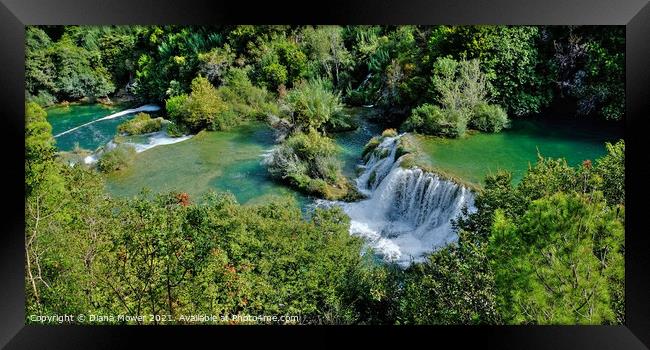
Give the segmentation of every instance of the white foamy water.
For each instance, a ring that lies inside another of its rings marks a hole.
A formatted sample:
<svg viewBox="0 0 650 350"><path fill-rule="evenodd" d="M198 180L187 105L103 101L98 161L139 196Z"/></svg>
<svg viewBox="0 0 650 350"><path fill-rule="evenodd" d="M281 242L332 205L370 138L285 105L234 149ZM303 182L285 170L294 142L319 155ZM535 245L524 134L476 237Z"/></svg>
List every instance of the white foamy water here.
<svg viewBox="0 0 650 350"><path fill-rule="evenodd" d="M387 261L393 261L407 267L412 261L422 261L427 253L454 241L458 238L452 227L452 220L460 215L464 206L468 207L471 213L474 209L474 194L469 189L431 173L425 172L418 168L406 169L399 166L401 158L396 160L395 156L400 136L387 137L380 144L363 167L363 171L356 180L357 188L369 197L365 200L351 203L319 201L318 205L340 205L351 218L350 234L361 237L380 255Z"/></svg>
<svg viewBox="0 0 650 350"><path fill-rule="evenodd" d="M193 137L193 135L187 135L179 137L169 137L164 130L159 132L153 133L145 135L148 141L147 143L127 143L127 144L133 145L138 153L145 151L158 146L172 144L184 141L189 139Z"/></svg>
<svg viewBox="0 0 650 350"><path fill-rule="evenodd" d="M144 105L137 108L124 110L89 122L70 129L60 133L54 136L56 138L76 130L100 121L108 120L120 117L125 115L142 112L150 112L157 111L161 108L156 105Z"/></svg>
<svg viewBox="0 0 650 350"><path fill-rule="evenodd" d="M193 137L195 135L186 135L179 137L171 137L167 135L165 131L158 132L142 135L147 141L143 143L131 142L125 142L124 144L133 146L138 154L155 147L163 145L167 145L185 141ZM102 153L110 150L116 147L117 145L114 141L110 141L105 146L94 153L84 158L84 164L93 164L97 162L101 156Z"/></svg>

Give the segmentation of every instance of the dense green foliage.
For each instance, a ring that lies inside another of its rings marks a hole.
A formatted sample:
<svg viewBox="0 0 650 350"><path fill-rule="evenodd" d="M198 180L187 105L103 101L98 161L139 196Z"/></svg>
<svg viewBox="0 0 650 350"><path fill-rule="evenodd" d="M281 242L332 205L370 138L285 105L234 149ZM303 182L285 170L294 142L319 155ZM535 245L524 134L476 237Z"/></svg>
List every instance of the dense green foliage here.
<svg viewBox="0 0 650 350"><path fill-rule="evenodd" d="M490 86L485 74L481 72L478 60L464 61L458 61L448 58L439 58L434 64L434 73L432 79L432 91L440 107L428 104L424 104L412 110L411 114L402 126L405 130L414 131L426 134L450 137L458 137L463 135L468 126L477 130L489 132L498 132L508 125L509 121L505 112L497 105L490 105L487 101L487 95Z"/></svg>
<svg viewBox="0 0 650 350"><path fill-rule="evenodd" d="M537 165L531 168L520 184L513 188L509 173L500 173L487 178L485 190L476 199L477 212L458 223L462 229L473 233L478 241L487 242L489 265L494 272L495 292L501 315L506 323L563 324L577 324L621 323L624 319L623 301L624 199L611 189L624 188L624 172L606 169L624 169L624 142L608 146L608 154L594 163L588 161L576 168L569 167L564 160L540 159ZM609 177L606 185L603 176Z"/></svg>
<svg viewBox="0 0 650 350"><path fill-rule="evenodd" d="M230 195L212 194L197 204L184 193L153 195L145 193L133 199L118 200L105 197L101 180L95 171L80 167L70 167L61 162L50 160L54 155L49 128L39 128L44 113L31 103L27 111L27 155L26 164L27 169L39 169L38 174L30 173L26 181L31 189L26 195L26 280L27 314L61 313L111 315L124 314L143 318L127 320L105 320L100 323L159 323L162 316L197 315L288 315L301 317L287 322L314 323L354 323L359 317L347 287L354 283L361 288L352 278L369 267L360 255L361 241L348 235L348 219L340 209L316 210L309 220L304 220L295 202L279 198L258 206L240 206ZM281 323L285 321L262 320L261 323ZM219 319L216 323L230 323Z"/></svg>
<svg viewBox="0 0 650 350"><path fill-rule="evenodd" d="M58 41L54 42L41 29L34 27L28 27L26 38L26 87L28 94L36 96L38 101L46 105L53 103L55 100L78 99L85 97L93 98L106 96L114 92L115 87L110 73L102 63L100 51L77 45L73 36L66 33Z"/></svg>
<svg viewBox="0 0 650 350"><path fill-rule="evenodd" d="M236 116L228 112L227 106L219 95L216 88L205 78L199 76L192 81L191 92L189 95L181 95L175 96L167 100L166 109L169 116L177 123L187 126L190 130L197 131L204 129L217 130L222 130L236 125L237 121Z"/></svg>
<svg viewBox="0 0 650 350"><path fill-rule="evenodd" d="M469 129L496 133L509 126L509 118L536 114L555 103L568 104L571 112L619 121L624 116L624 32L623 28L501 26L174 26L57 27L47 26L26 29L25 200L25 286L28 314L187 315L298 315L300 324L381 324L621 324L624 320L624 290L625 143L607 144L608 155L572 168L564 160L540 158L516 186L507 172L489 175L475 200L476 212L467 212L454 224L460 239L405 269L389 264L377 264L358 238L349 236L349 218L338 208L318 209L305 215L291 198L274 198L260 205L241 205L229 194L213 193L203 198L191 198L185 193L143 193L135 198L117 199L105 195L102 175L92 168L68 165L66 155L57 154L44 107L60 101L123 97L164 105L170 121L166 132L173 136L204 130L225 130L251 119L268 120L281 137L263 161L271 175L305 193L326 199L349 200L359 196L343 173L332 131L355 128L344 112L346 106L370 105L369 113L388 130L368 143L362 154L367 158L385 137L397 136L396 128L445 137L460 137ZM102 152L96 170L107 173L122 170L134 161L135 149L123 143ZM142 114L119 126L120 133L139 134L161 130L163 120ZM161 323L161 318L106 321L110 323ZM412 152L406 141L398 146L397 157Z"/></svg>
<svg viewBox="0 0 650 350"><path fill-rule="evenodd" d="M419 132L424 134L435 135L450 137L456 137L461 136L465 133L467 124L467 115L457 110L446 110L434 105L424 104L412 110L412 114L402 126L406 130Z"/></svg>
<svg viewBox="0 0 650 350"><path fill-rule="evenodd" d="M319 79L314 81L306 82L299 84L288 92L285 98L287 114L289 114L292 121L297 127L304 130L317 129L329 121L336 116L342 113L343 106L340 100L340 96L329 91L325 85L324 81Z"/></svg>
<svg viewBox="0 0 650 350"><path fill-rule="evenodd" d="M509 113L518 116L539 112L541 108L550 102L549 76L543 71L541 63L549 53L539 49L544 28L529 26L444 26L435 29L428 42L428 47L433 56L449 54L458 59L478 59L481 63L481 68L485 73L490 83L490 89L489 94L493 101L505 107Z"/></svg>
<svg viewBox="0 0 650 350"><path fill-rule="evenodd" d="M621 27L511 26L291 26L115 26L95 27L73 26L59 27L27 27L26 44L26 96L45 106L58 100L102 97L117 92L129 92L142 100L159 103L173 96L191 93L192 79L201 75L217 88L225 83L231 69L242 69L255 88L264 88L277 98L304 80L322 79L349 104L374 105L380 118L390 124L398 124L411 114L412 109L425 103L435 103L440 95L430 84L440 73L440 60L463 62L476 60L484 76L486 101L502 106L509 116L522 116L538 113L551 103L570 96L577 114L599 115L603 118L621 120L624 112L624 31Z"/></svg>
<svg viewBox="0 0 650 350"><path fill-rule="evenodd" d="M496 212L490 243L491 264L494 270L501 308L508 323L561 324L596 324L617 322L616 313L615 296L610 294L610 289L622 288L623 276L623 212L615 208L608 208L603 200L596 195L588 196L559 192L533 201L522 216L510 220L500 211Z"/></svg>
<svg viewBox="0 0 650 350"><path fill-rule="evenodd" d="M123 123L118 126L118 132L123 133L129 135L136 135L150 133L162 130L163 119L160 117L152 119L150 115L146 113L138 113L134 118L127 121Z"/></svg>
<svg viewBox="0 0 650 350"><path fill-rule="evenodd" d="M494 288L494 279L491 273L491 268L488 264L486 244L472 241L471 235L465 232L460 235L458 244L453 245L431 254L426 262L415 265L405 272L403 294L399 302L400 308L399 319L401 323L410 324L500 324L500 316L496 301Z"/></svg>

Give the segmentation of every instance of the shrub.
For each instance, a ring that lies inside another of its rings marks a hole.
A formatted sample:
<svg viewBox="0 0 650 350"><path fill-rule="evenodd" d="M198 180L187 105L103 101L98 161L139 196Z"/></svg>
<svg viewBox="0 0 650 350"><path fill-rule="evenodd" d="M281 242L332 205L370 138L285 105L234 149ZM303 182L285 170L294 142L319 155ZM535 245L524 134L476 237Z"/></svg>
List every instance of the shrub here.
<svg viewBox="0 0 650 350"><path fill-rule="evenodd" d="M43 107L48 107L54 105L57 101L56 97L44 90L40 90L37 95L29 95L28 93L28 101L34 102Z"/></svg>
<svg viewBox="0 0 650 350"><path fill-rule="evenodd" d="M172 97L166 101L166 105L167 113L173 120L186 126L193 131L198 131L202 129L223 130L235 125L237 122L236 115L229 110L217 91L214 87L206 78L199 76L192 81L190 95L180 95Z"/></svg>
<svg viewBox="0 0 650 350"><path fill-rule="evenodd" d="M342 113L343 107L339 94L335 94L328 89L324 80L319 79L299 84L293 89L288 92L285 101L288 111L296 125L306 131L311 128L318 129L335 115Z"/></svg>
<svg viewBox="0 0 650 350"><path fill-rule="evenodd" d="M168 124L167 122L166 132L168 136L173 137L180 137L186 135L189 131L183 126L179 124L171 122L169 122Z"/></svg>
<svg viewBox="0 0 650 350"><path fill-rule="evenodd" d="M150 115L145 113L139 113L132 119L123 123L118 126L118 132L127 134L128 135L136 135L150 133L160 131L162 128L162 123L163 119L159 117L154 119L152 119Z"/></svg>
<svg viewBox="0 0 650 350"><path fill-rule="evenodd" d="M428 104L424 104L412 110L412 114L404 123L402 127L408 131L414 131L425 134L449 137L457 137L462 136L465 132L467 123L467 119L464 114L457 110L441 109L440 107Z"/></svg>
<svg viewBox="0 0 650 350"><path fill-rule="evenodd" d="M335 156L337 151L336 146L332 139L321 135L317 132L313 130L307 133L298 133L288 138L286 142L286 145L294 150L297 155L302 159L310 160L314 160L318 157L328 157Z"/></svg>
<svg viewBox="0 0 650 350"><path fill-rule="evenodd" d="M246 70L237 68L231 68L225 78L224 85L218 88L219 95L226 104L231 113L234 113L235 117L242 119L245 118L263 118L269 115L279 115L279 109L272 95L264 88L260 88L253 85L248 76Z"/></svg>
<svg viewBox="0 0 650 350"><path fill-rule="evenodd" d="M123 169L128 167L134 160L136 154L135 147L128 145L120 144L113 148L104 152L99 160L97 164L98 169L103 172L107 173Z"/></svg>
<svg viewBox="0 0 650 350"><path fill-rule="evenodd" d="M348 114L344 113L336 113L330 117L328 121L324 124L324 128L329 132L342 132L356 130L359 126L357 122Z"/></svg>
<svg viewBox="0 0 650 350"><path fill-rule="evenodd" d="M344 197L351 188L341 173L341 166L339 160L335 157L338 151L335 142L312 129L309 133L298 133L291 136L273 150L263 161L272 176L286 181L291 185L307 193L316 194L329 199L339 199Z"/></svg>
<svg viewBox="0 0 650 350"><path fill-rule="evenodd" d="M499 132L504 128L508 127L509 121L507 114L499 105L490 105L486 103L480 103L474 107L469 122L469 126L470 128L486 132Z"/></svg>

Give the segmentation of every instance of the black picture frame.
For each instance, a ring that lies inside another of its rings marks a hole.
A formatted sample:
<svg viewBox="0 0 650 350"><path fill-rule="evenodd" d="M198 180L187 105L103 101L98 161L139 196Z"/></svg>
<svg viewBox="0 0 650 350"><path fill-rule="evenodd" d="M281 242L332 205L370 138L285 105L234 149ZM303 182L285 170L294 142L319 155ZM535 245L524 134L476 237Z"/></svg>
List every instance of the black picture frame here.
<svg viewBox="0 0 650 350"><path fill-rule="evenodd" d="M647 0L566 0L428 1L424 0L378 1L332 1L317 3L266 2L258 4L240 1L216 2L205 0L164 1L142 0L69 0L59 1L37 0L0 0L0 96L4 137L0 138L5 151L2 162L5 181L3 213L0 255L0 345L9 348L115 348L130 345L136 341L146 341L149 346L168 345L173 341L203 340L211 347L217 345L226 346L224 339L240 341L238 346L246 346L251 339L269 342L278 339L287 346L302 344L292 337L298 333L311 337L304 344L329 342L340 343L342 334L365 341L397 340L401 342L427 339L441 345L450 342L455 346L473 344L504 349L644 349L650 346L650 242L643 220L646 216L648 170L647 133L650 115L650 5ZM626 287L626 323L620 326L521 326L391 327L316 327L166 326L158 327L47 326L25 325L24 268L24 208L20 204L24 189L24 159L22 151L24 144L24 25L103 24L220 24L481 24L624 25L626 29L626 250L625 259Z"/></svg>

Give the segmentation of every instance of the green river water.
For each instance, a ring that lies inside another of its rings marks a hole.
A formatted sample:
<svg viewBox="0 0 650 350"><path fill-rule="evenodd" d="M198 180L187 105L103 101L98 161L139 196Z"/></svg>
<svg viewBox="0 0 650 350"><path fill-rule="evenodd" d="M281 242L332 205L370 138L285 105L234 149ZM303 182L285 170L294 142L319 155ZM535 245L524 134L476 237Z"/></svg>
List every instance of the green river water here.
<svg viewBox="0 0 650 350"><path fill-rule="evenodd" d="M565 158L570 165L574 166L587 159L593 160L606 154L605 142L615 142L623 138L623 131L620 124L588 121L573 118L569 119L533 119L513 120L510 128L496 134L476 133L457 139L447 139L417 135L420 147L428 157L431 164L444 172L475 184L482 184L485 175L500 170L510 171L515 182L520 181L529 166L535 164L538 153L545 157Z"/></svg>
<svg viewBox="0 0 650 350"><path fill-rule="evenodd" d="M134 196L145 187L155 191L173 190L186 192L195 199L211 190L230 191L243 204L261 202L273 195L291 195L303 206L311 202L310 198L274 181L260 162L264 153L274 145L273 131L262 122L251 122L224 132L203 132L188 140L173 144L159 146L137 154L135 162L129 168L106 176L107 191L115 196ZM434 166L470 182L480 183L485 174L501 169L511 170L516 180L520 179L530 163L535 161L538 149L544 156L565 157L573 165L585 159L595 159L605 153L604 142L622 139L622 131L608 125L604 126L573 119L568 121L515 120L511 128L498 134L475 134L453 140L416 136L421 148ZM48 119L52 126L54 135L126 108L122 106L73 105L48 109ZM56 138L58 149L71 150L77 142L83 148L93 150L115 137L117 125L134 115L128 115L114 119L100 121ZM344 173L353 179L363 146L373 136L381 133L381 127L359 120L361 127L354 131L335 134L335 138L340 147Z"/></svg>

